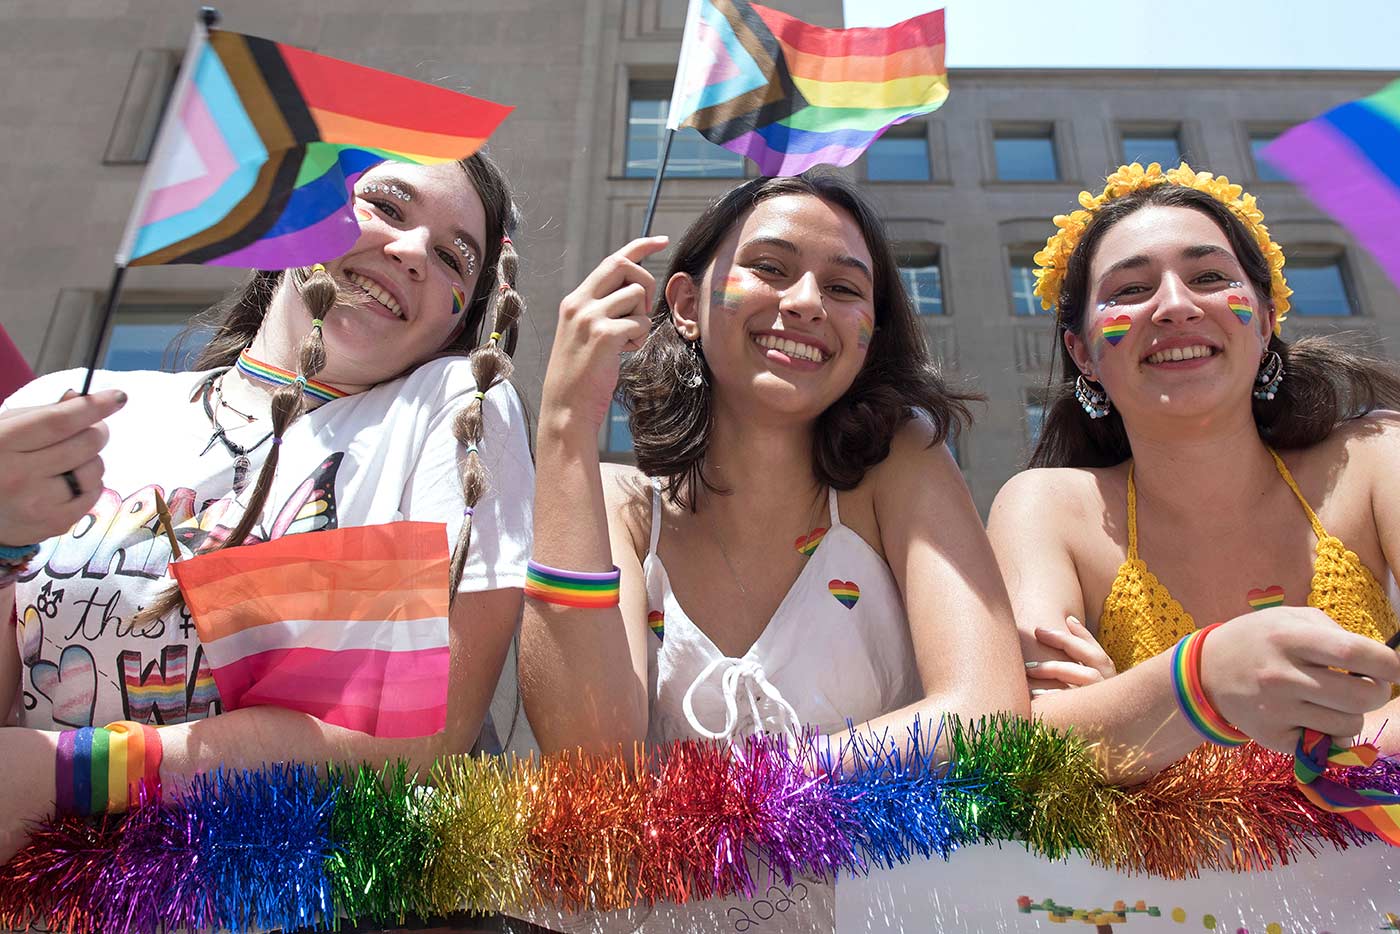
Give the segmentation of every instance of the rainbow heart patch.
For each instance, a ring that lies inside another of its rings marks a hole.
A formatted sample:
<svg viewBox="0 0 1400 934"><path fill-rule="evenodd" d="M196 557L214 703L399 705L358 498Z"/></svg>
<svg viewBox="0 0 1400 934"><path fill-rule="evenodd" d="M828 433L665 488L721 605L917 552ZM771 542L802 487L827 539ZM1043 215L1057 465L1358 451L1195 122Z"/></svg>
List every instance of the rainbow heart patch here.
<svg viewBox="0 0 1400 934"><path fill-rule="evenodd" d="M664 613L661 611L653 610L648 613L647 621L649 627L659 640L664 640Z"/></svg>
<svg viewBox="0 0 1400 934"><path fill-rule="evenodd" d="M1116 346L1129 331L1131 324L1131 318L1125 314L1106 320L1102 327L1102 333L1105 340L1111 345Z"/></svg>
<svg viewBox="0 0 1400 934"><path fill-rule="evenodd" d="M848 609L853 608L859 600L860 594L860 588L855 582L834 579L828 582L828 589L835 599Z"/></svg>
<svg viewBox="0 0 1400 934"><path fill-rule="evenodd" d="M818 527L806 534L797 538L794 543L795 550L806 557L812 555L820 544L828 530L824 527Z"/></svg>
<svg viewBox="0 0 1400 934"><path fill-rule="evenodd" d="M1236 316L1241 323L1247 325L1253 317L1253 313L1250 301L1246 296L1231 294L1226 297L1227 305L1232 313Z"/></svg>
<svg viewBox="0 0 1400 934"><path fill-rule="evenodd" d="M1251 589L1247 594L1247 600L1253 611L1280 606L1284 604L1284 589L1278 584L1265 589Z"/></svg>

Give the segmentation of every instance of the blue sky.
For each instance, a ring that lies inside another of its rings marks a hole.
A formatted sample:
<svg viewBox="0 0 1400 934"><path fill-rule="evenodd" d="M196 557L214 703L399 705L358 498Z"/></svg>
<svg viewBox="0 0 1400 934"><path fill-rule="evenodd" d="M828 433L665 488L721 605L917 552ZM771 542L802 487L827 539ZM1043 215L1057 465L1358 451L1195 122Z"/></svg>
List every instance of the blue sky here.
<svg viewBox="0 0 1400 934"><path fill-rule="evenodd" d="M1352 68L1400 71L1400 1L1387 0L1195 0L1178 4L1129 0L946 0L948 41L947 64L951 67ZM843 0L847 25L887 25L939 6L938 0Z"/></svg>

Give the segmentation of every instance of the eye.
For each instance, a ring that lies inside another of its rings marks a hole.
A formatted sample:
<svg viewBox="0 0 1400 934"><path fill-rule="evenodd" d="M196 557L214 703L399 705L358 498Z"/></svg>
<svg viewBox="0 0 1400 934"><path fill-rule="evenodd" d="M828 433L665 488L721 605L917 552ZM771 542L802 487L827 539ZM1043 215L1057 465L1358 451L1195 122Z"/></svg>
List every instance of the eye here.
<svg viewBox="0 0 1400 934"><path fill-rule="evenodd" d="M1196 281L1204 283L1224 282L1229 281L1223 274L1213 270L1203 273L1196 277Z"/></svg>
<svg viewBox="0 0 1400 934"><path fill-rule="evenodd" d="M462 268L460 258L450 251L439 247L436 252L443 262L460 275Z"/></svg>
<svg viewBox="0 0 1400 934"><path fill-rule="evenodd" d="M775 265L764 261L756 261L749 264L750 268L756 271L764 273L768 275L779 276L783 274L781 269Z"/></svg>
<svg viewBox="0 0 1400 934"><path fill-rule="evenodd" d="M863 292L856 287L845 283L834 283L829 287L831 291L836 292L856 298L863 298Z"/></svg>
<svg viewBox="0 0 1400 934"><path fill-rule="evenodd" d="M1146 287L1140 284L1132 284L1121 287L1109 296L1115 300L1140 294L1146 290Z"/></svg>

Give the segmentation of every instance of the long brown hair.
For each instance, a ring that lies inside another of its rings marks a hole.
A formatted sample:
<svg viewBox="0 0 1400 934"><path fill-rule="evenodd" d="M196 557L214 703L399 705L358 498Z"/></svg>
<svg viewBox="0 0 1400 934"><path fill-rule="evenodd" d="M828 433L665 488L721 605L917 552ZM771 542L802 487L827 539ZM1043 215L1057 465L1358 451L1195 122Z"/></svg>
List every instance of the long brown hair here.
<svg viewBox="0 0 1400 934"><path fill-rule="evenodd" d="M472 511L487 488L486 473L477 449L482 441L484 422L482 394L510 377L523 302L515 287L519 259L507 234L516 226L518 215L507 179L485 153L480 152L459 163L482 203L486 219L481 272L467 307L463 326L438 355L469 355L478 393L456 414L451 430L464 449L458 456L459 476L467 509L451 558L450 595L455 600L471 538ZM191 365L196 371L230 366L255 337L284 275L298 292L313 324L298 353L298 374L309 380L324 369L326 361L320 323L342 299L339 284L321 267L310 270L258 271L227 300L211 310L214 335ZM305 411L304 396L296 382L279 387L271 397L272 444L241 518L215 550L244 544L261 517L276 472L282 440L288 428ZM138 615L141 620L155 620L184 604L179 587L173 585Z"/></svg>
<svg viewBox="0 0 1400 934"><path fill-rule="evenodd" d="M1269 266L1255 239L1226 206L1206 192L1174 184L1163 184L1127 194L1100 207L1069 259L1059 298L1054 335L1059 348L1058 368L1052 367L1041 434L1030 460L1029 467L1105 467L1119 464L1132 456L1126 429L1116 407L1104 419L1088 419L1073 394L1079 371L1063 340L1066 331L1082 337L1089 300L1089 269L1098 246L1109 229L1132 214L1149 206L1190 208L1208 216L1222 229L1245 273L1260 295L1269 296L1272 286ZM1273 400L1253 400L1252 411L1261 438L1278 449L1304 448L1324 440L1338 424L1378 408L1400 406L1400 371L1391 363L1352 346L1335 337L1309 336L1290 343L1274 334L1267 349L1280 355L1286 375Z"/></svg>
<svg viewBox="0 0 1400 934"><path fill-rule="evenodd" d="M890 241L877 212L851 184L836 176L808 173L796 177L758 178L738 186L706 209L680 239L663 283L679 272L699 283L723 239L758 203L785 195L812 195L848 212L860 228L873 262L876 326L865 362L850 388L818 417L813 436L812 464L818 481L841 491L856 487L870 468L887 458L895 431L918 412L928 415L938 442L972 422L967 403L982 397L950 388L929 353L913 305L904 286ZM710 442L714 416L709 378L692 389L680 375L691 352L673 325L664 289L658 289L648 339L622 368L618 397L628 414L638 467L648 476L661 477L670 501L694 510L699 489L719 491L704 473L704 458ZM696 344L702 368L704 351Z"/></svg>

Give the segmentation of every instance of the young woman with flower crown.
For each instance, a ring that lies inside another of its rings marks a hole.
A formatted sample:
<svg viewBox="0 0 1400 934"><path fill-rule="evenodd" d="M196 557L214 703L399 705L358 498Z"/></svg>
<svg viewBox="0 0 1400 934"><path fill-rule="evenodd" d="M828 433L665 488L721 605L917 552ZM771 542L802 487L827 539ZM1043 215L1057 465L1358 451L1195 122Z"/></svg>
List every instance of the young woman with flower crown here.
<svg viewBox="0 0 1400 934"><path fill-rule="evenodd" d="M1398 628L1380 581L1400 562L1400 505L1390 491L1400 459L1400 417L1378 408L1400 405L1400 374L1327 338L1282 339L1289 298L1281 249L1271 239L1254 199L1222 176L1133 164L1111 175L1102 195L1080 194L1081 211L1054 219L1059 229L1039 255L1038 294L1055 313L1063 373L1029 470L1013 478L997 496L989 526L1020 625L1036 715L1098 739L1109 777L1126 782L1153 775L1207 739L1231 745L1247 737L1278 751L1292 754L1305 727L1340 738L1373 733L1400 708L1387 703L1400 676L1400 658L1383 644ZM1392 729L1380 737L1383 749L1400 750Z"/></svg>
<svg viewBox="0 0 1400 934"><path fill-rule="evenodd" d="M313 270L258 274L218 312L215 334L190 373L97 373L92 396L62 393L82 376L73 371L40 378L11 397L0 417L0 541L5 559L0 601L16 610L19 631L0 649L0 685L19 702L8 728L0 729L0 858L20 843L22 820L40 817L88 777L65 772L82 748L135 757L127 766L170 783L217 766L250 767L277 760L383 763L404 756L420 767L440 755L466 751L479 735L518 615L529 539L533 475L525 415L507 379L521 302L513 287L517 260L507 235L515 214L507 181L484 154L429 167L382 163L356 183L360 239L346 255ZM260 707L224 712L188 614L165 572L172 552L157 515L157 493L168 501L176 536L185 555L302 532L410 519L444 523L453 551L448 642L451 668L446 730L424 739L379 739L284 709ZM124 805L126 784L114 781L108 792L115 807Z"/></svg>

